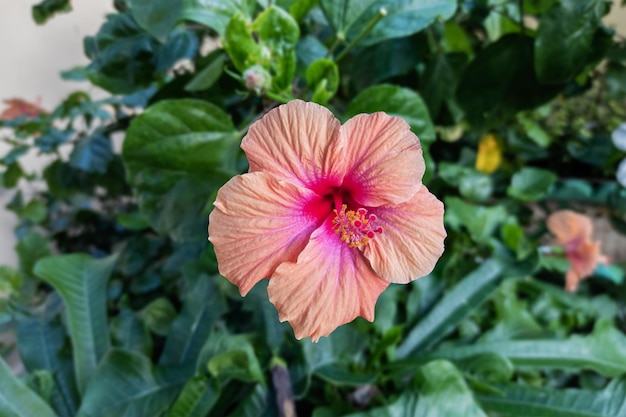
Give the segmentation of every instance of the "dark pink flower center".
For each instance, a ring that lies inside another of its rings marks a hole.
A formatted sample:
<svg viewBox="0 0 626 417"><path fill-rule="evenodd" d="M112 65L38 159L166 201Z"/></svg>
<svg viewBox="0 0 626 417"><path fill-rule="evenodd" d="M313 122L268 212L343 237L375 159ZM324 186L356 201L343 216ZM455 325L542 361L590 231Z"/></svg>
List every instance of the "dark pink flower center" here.
<svg viewBox="0 0 626 417"><path fill-rule="evenodd" d="M360 206L352 197L353 191L358 192L358 188L344 184L340 186L333 185L331 181L320 181L314 184L308 186L322 197L310 202L307 206L307 210L312 216L320 221L328 221L328 225L340 240L352 248L361 248L377 235L383 233L383 228L377 224L378 218L366 208Z"/></svg>

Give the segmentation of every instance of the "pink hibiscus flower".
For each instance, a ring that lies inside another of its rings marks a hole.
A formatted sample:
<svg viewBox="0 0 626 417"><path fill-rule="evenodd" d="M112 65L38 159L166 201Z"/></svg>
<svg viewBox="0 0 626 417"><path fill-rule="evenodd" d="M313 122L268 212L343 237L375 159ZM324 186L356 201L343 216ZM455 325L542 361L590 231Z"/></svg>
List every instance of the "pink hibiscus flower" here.
<svg viewBox="0 0 626 417"><path fill-rule="evenodd" d="M568 291L574 291L577 289L579 282L591 275L599 263L608 263L608 259L600 253L600 241L591 241L593 227L590 218L584 215L568 210L561 210L551 214L547 220L547 227L556 237L558 242L564 246L567 258L570 262L571 266L566 275L566 282L565 289Z"/></svg>
<svg viewBox="0 0 626 417"><path fill-rule="evenodd" d="M420 142L402 119L381 113L357 115L342 125L326 107L296 100L272 110L251 126L241 145L249 161L249 173L234 177L219 190L209 222L209 239L213 243L221 274L237 286L243 296L261 279L269 278L268 296L278 310L280 321L289 321L297 338L310 337L315 341L360 315L372 322L376 300L389 283L407 283L432 271L444 248L443 204L422 185L421 181L425 168Z"/></svg>

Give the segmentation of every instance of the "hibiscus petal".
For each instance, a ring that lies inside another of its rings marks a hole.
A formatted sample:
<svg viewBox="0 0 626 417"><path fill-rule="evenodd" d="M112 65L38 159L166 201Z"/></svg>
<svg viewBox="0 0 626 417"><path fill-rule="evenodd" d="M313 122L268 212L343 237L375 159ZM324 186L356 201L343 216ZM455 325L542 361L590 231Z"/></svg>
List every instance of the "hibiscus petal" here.
<svg viewBox="0 0 626 417"><path fill-rule="evenodd" d="M260 120L251 125L248 134L243 138L241 146L249 160L249 172L261 171L269 172L309 188L314 188L322 180L337 185L341 184L344 175L331 175L326 161L329 144L338 138L340 123L329 110L322 106L299 100L293 100L270 111ZM323 194L328 190L317 190Z"/></svg>
<svg viewBox="0 0 626 417"><path fill-rule="evenodd" d="M550 215L547 220L547 227L557 238L558 242L564 245L578 245L591 238L592 230L592 223L589 217L569 210L560 210Z"/></svg>
<svg viewBox="0 0 626 417"><path fill-rule="evenodd" d="M329 156L333 157L331 164L337 171L347 173L342 188L348 189L352 197L363 206L376 206L401 203L410 199L421 188L421 180L425 170L425 165L419 140L410 130L409 125L402 119L380 112L371 114L360 114L347 121L341 128L341 140L334 144Z"/></svg>
<svg viewBox="0 0 626 417"><path fill-rule="evenodd" d="M317 341L319 337L328 335L339 326L361 316L370 321L374 319L374 309L377 298L389 284L374 274L367 261L360 252L339 241L327 223L312 234L310 242L298 257L297 263L287 262L280 265L270 279L268 293L271 302L276 306L281 321L289 321L297 338L311 337L313 341Z"/></svg>
<svg viewBox="0 0 626 417"><path fill-rule="evenodd" d="M391 282L398 283L406 283L430 273L443 252L446 233L443 223L444 206L424 185L408 202L395 206L384 206L371 210L378 216L377 225L383 226L383 234L378 234L364 247L363 252L365 256L370 262L376 274Z"/></svg>
<svg viewBox="0 0 626 417"><path fill-rule="evenodd" d="M279 180L266 173L251 173L234 177L219 190L209 221L209 240L213 243L221 274L239 287L240 292L243 296L261 279L270 277L278 265L287 261L294 261L307 243L311 234L320 224L330 210L330 203L322 201L319 196L307 189L299 187L289 182Z"/></svg>

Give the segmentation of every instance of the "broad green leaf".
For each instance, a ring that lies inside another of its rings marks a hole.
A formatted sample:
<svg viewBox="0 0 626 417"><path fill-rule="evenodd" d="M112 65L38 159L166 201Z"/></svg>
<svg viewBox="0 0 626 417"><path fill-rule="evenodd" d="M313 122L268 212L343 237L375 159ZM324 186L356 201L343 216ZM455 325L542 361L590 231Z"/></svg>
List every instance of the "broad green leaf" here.
<svg viewBox="0 0 626 417"><path fill-rule="evenodd" d="M423 82L420 83L420 91L429 109L431 115L436 119L442 109L446 107L453 116L458 113L456 101L454 96L457 86L461 79L461 75L464 69L467 65L468 60L466 54L452 53L445 54L439 53L432 58L427 63L423 77ZM455 118L454 122L460 122L460 119Z"/></svg>
<svg viewBox="0 0 626 417"><path fill-rule="evenodd" d="M409 37L384 41L371 46L355 50L350 67L350 81L354 83L356 91L360 91L372 85L377 84L398 76L412 73L427 53L427 46L426 37ZM422 88L419 92L423 94Z"/></svg>
<svg viewBox="0 0 626 417"><path fill-rule="evenodd" d="M518 384L496 385L500 395L477 394L478 399L485 409L497 413L498 415L515 417L520 415L522 409L525 417L613 417L626 415L626 378L622 377L612 380L602 391L596 391L577 389L557 389Z"/></svg>
<svg viewBox="0 0 626 417"><path fill-rule="evenodd" d="M388 39L404 37L415 33L425 28L438 18L446 20L452 16L457 9L457 0L320 0L320 4L329 22L335 31L338 38L351 41L359 36L384 8L384 16L360 42L364 45L371 45Z"/></svg>
<svg viewBox="0 0 626 417"><path fill-rule="evenodd" d="M600 320L596 325L592 334L588 336L575 335L563 340L547 340L543 339L531 340L493 341L486 343L479 343L469 346L462 346L437 350L430 354L429 358L443 358L451 360L459 360L480 354L489 353L497 353L509 359L516 367L524 369L532 368L576 370L588 369L610 377L616 377L626 372L626 336L612 326L609 320Z"/></svg>
<svg viewBox="0 0 626 417"><path fill-rule="evenodd" d="M0 359L0 416L5 417L57 417L57 414L36 394L14 375L12 371L7 365L1 357Z"/></svg>
<svg viewBox="0 0 626 417"><path fill-rule="evenodd" d="M57 13L66 13L72 10L70 0L43 0L38 3L32 6L32 16L34 21L39 25L41 25L45 23Z"/></svg>
<svg viewBox="0 0 626 417"><path fill-rule="evenodd" d="M540 147L545 148L549 146L552 141L550 134L545 130L533 119L529 116L522 113L520 113L516 116L517 120L522 126L527 136Z"/></svg>
<svg viewBox="0 0 626 417"><path fill-rule="evenodd" d="M135 189L140 209L149 224L161 234L166 234L178 241L206 241L206 216L212 193L237 171L235 166L239 143L237 134L227 114L214 105L204 101L184 99L180 100L167 100L159 102L134 119L127 132L122 151L129 182Z"/></svg>
<svg viewBox="0 0 626 417"><path fill-rule="evenodd" d="M222 36L230 18L238 12L244 13L249 18L254 7L254 0L187 0L183 1L161 0L128 0L129 6L134 17L140 26L162 42L165 42L174 25L182 20L188 20L203 24L216 30Z"/></svg>
<svg viewBox="0 0 626 417"><path fill-rule="evenodd" d="M205 417L211 410L215 404L220 393L219 388L214 380L202 375L198 375L188 380L180 394L172 406L167 416L170 417Z"/></svg>
<svg viewBox="0 0 626 417"><path fill-rule="evenodd" d="M118 315L112 318L110 325L111 329L111 334L114 346L126 350L138 352L147 356L152 355L153 346L152 337L146 325L140 318L138 314L126 307L122 307Z"/></svg>
<svg viewBox="0 0 626 417"><path fill-rule="evenodd" d="M41 223L46 219L48 212L47 208L45 203L37 199L33 199L21 210L20 217L34 223Z"/></svg>
<svg viewBox="0 0 626 417"><path fill-rule="evenodd" d="M517 286L518 280L514 279L509 279L502 283L492 298L495 312L495 326L480 335L479 342L490 342L499 340L522 339L537 338L549 335L541 327L530 312L527 304L524 300L520 300L517 294Z"/></svg>
<svg viewBox="0 0 626 417"><path fill-rule="evenodd" d="M198 44L196 36L191 32L179 30L172 33L164 44L160 43L138 25L130 13L108 15L106 21L95 36L86 37L84 41L85 54L91 59L91 63L86 67L86 74L91 82L115 94L129 94L148 87L157 79L168 71L173 64L184 58L190 58L195 54Z"/></svg>
<svg viewBox="0 0 626 417"><path fill-rule="evenodd" d="M34 277L33 269L38 260L51 254L50 243L45 237L38 233L34 232L30 232L21 238L16 245L16 252L18 253L21 272L30 277Z"/></svg>
<svg viewBox="0 0 626 417"><path fill-rule="evenodd" d="M467 229L472 239L477 242L484 242L488 241L498 227L507 217L507 211L503 206L499 205L490 207L470 204L456 197L452 197L444 199L447 209L444 217L446 224L455 229L460 230L462 226Z"/></svg>
<svg viewBox="0 0 626 417"><path fill-rule="evenodd" d="M226 60L226 55L220 52L214 56L210 63L195 75L190 82L185 85L185 90L192 92L205 90L213 86L222 74L223 72L223 67Z"/></svg>
<svg viewBox="0 0 626 417"><path fill-rule="evenodd" d="M337 66L334 62L326 58L322 58L313 62L306 70L306 76L307 84L312 92L313 92L312 101L321 104L327 103L335 94L339 86L339 71Z"/></svg>
<svg viewBox="0 0 626 417"><path fill-rule="evenodd" d="M435 360L423 366L417 376L420 395L417 410L411 415L418 416L450 416L455 415L467 417L487 417L474 399L461 374L452 363L444 360Z"/></svg>
<svg viewBox="0 0 626 417"><path fill-rule="evenodd" d="M49 317L43 317L19 318L17 324L18 347L20 352L20 356L27 370L32 373L38 370L45 370L51 372L54 383L51 394L50 402L61 417L74 417L78 406L77 402L78 396L76 389L75 379L70 356L62 353L66 337L66 332L64 327L60 322Z"/></svg>
<svg viewBox="0 0 626 417"><path fill-rule="evenodd" d="M422 318L416 326L412 328L398 347L397 358L406 358L415 353L428 349L436 344L459 325L462 320L474 310L478 308L493 292L502 278L503 266L495 260L489 260L463 279L436 304L426 317Z"/></svg>
<svg viewBox="0 0 626 417"><path fill-rule="evenodd" d="M161 297L154 300L141 311L141 317L149 329L156 334L162 336L166 336L177 314L176 310L170 301L166 297Z"/></svg>
<svg viewBox="0 0 626 417"><path fill-rule="evenodd" d="M312 376L321 369L325 369L328 379L332 378L330 367L343 367L341 377L344 381L348 379L354 381L360 378L368 380L372 377L360 369L354 369L354 376L348 376L348 371L344 368L362 363L364 358L364 351L367 346L367 339L364 334L358 332L350 325L340 327L327 337L321 338L317 344L305 339L300 341L304 358L304 368L301 374L292 377L296 396L307 392Z"/></svg>
<svg viewBox="0 0 626 417"><path fill-rule="evenodd" d="M115 349L111 349L103 359L85 393L77 417L119 417L156 416L162 413L167 409L187 380L188 370L180 367L172 368L154 367L148 358L138 353Z"/></svg>
<svg viewBox="0 0 626 417"><path fill-rule="evenodd" d="M231 19L226 28L224 37L222 42L225 50L230 58L234 66L242 73L250 67L258 63L262 52L261 48L254 39L248 21L240 12Z"/></svg>
<svg viewBox="0 0 626 417"><path fill-rule="evenodd" d="M272 407L271 402L273 402L272 393L262 384L256 384L252 392L240 401L238 407L227 417L272 417L277 415L276 413L272 413Z"/></svg>
<svg viewBox="0 0 626 417"><path fill-rule="evenodd" d="M592 54L594 37L600 23L601 17L608 12L607 3L601 0L566 0L560 3L556 4L541 16L534 49L535 69L539 80L544 83L555 84L563 83L572 79L581 72L588 63Z"/></svg>
<svg viewBox="0 0 626 417"><path fill-rule="evenodd" d="M486 354L477 355L457 362L456 364L461 371L486 381L491 382L506 382L512 379L515 372L515 368L509 359L497 353L484 353Z"/></svg>
<svg viewBox="0 0 626 417"><path fill-rule="evenodd" d="M188 280L188 291L183 298L184 303L180 314L173 322L166 340L165 346L158 362L162 365L172 365L197 362L197 358L203 347L217 319L223 314L226 309L225 301L217 289L215 283L216 277L210 277L204 274L200 274L192 281ZM205 363L198 363L198 367L204 367Z"/></svg>
<svg viewBox="0 0 626 417"><path fill-rule="evenodd" d="M71 152L69 162L72 166L83 171L96 173L105 174L107 170L107 166L113 157L113 150L111 140L107 137L97 132L78 141Z"/></svg>
<svg viewBox="0 0 626 417"><path fill-rule="evenodd" d="M401 417L412 416L427 417L452 416L475 417L487 417L474 399L461 374L450 361L438 360L429 363L422 367L417 378L419 395L407 389L392 405L376 408L365 412L350 414L344 417Z"/></svg>
<svg viewBox="0 0 626 417"><path fill-rule="evenodd" d="M515 34L511 34L503 37L480 51L466 69L456 92L456 97L470 123L478 127L486 125L497 125L504 119L513 115L519 111L533 108L549 100L560 90L560 86L546 86L539 83L535 74L533 63L533 41L531 37Z"/></svg>
<svg viewBox="0 0 626 417"><path fill-rule="evenodd" d="M523 201L534 201L539 199L546 195L557 179L556 174L548 170L530 167L524 167L513 175L510 185L507 190L508 195Z"/></svg>
<svg viewBox="0 0 626 417"><path fill-rule="evenodd" d="M371 113L379 111L383 111L390 115L401 117L408 123L415 134L419 137L422 142L427 143L434 141L436 136L433 123L427 108L421 97L415 92L406 88L385 84L370 87L359 93L348 105L344 118L348 118L360 113Z"/></svg>
<svg viewBox="0 0 626 417"><path fill-rule="evenodd" d="M249 383L256 382L265 384L262 370L254 349L246 335L232 335L225 332L215 332L207 340L198 359L201 365L205 364L211 376L221 382L226 382L232 379Z"/></svg>
<svg viewBox="0 0 626 417"><path fill-rule="evenodd" d="M19 181L25 174L19 162L16 162L9 164L6 170L2 174L2 182L1 186L8 189L13 188L17 185Z"/></svg>
<svg viewBox="0 0 626 417"><path fill-rule="evenodd" d="M88 383L92 377L100 360L109 348L109 335L106 312L106 285L116 261L114 256L97 260L82 254L72 254L44 258L37 262L34 269L35 274L55 288L64 300L67 309L69 326L71 334L77 384L80 392L84 393Z"/></svg>
<svg viewBox="0 0 626 417"><path fill-rule="evenodd" d="M357 373L351 370L345 365L336 364L334 365L329 365L321 367L315 371L315 375L325 381L334 385L341 386L353 386L357 387L369 384L373 384L376 382L378 375L374 372Z"/></svg>
<svg viewBox="0 0 626 417"><path fill-rule="evenodd" d="M22 278L17 270L9 266L5 265L0 265L0 293L5 293L3 294L9 295L20 287L22 283Z"/></svg>

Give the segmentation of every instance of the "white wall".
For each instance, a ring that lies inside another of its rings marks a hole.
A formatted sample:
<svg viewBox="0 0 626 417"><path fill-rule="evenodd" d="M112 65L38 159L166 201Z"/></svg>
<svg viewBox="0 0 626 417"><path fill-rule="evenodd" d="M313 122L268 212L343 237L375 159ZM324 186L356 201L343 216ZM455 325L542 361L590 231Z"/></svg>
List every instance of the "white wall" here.
<svg viewBox="0 0 626 417"><path fill-rule="evenodd" d="M17 97L33 102L41 96L43 108L51 110L65 97L71 92L80 89L95 91L87 84L63 81L59 75L60 71L88 63L87 58L83 55L82 41L85 36L95 34L102 23L106 14L113 11L112 0L81 0L72 2L74 10L67 14L56 15L43 26L36 25L31 17L31 6L39 1L18 0L1 2L0 7L0 49L1 53L0 68L0 100ZM12 232L16 222L15 215L3 208L14 192L0 190L0 264L16 265L14 250L15 240ZM25 171L33 171L41 164L36 157L30 157L23 163ZM7 151L3 142L0 146L0 156ZM5 106L0 103L0 113Z"/></svg>

